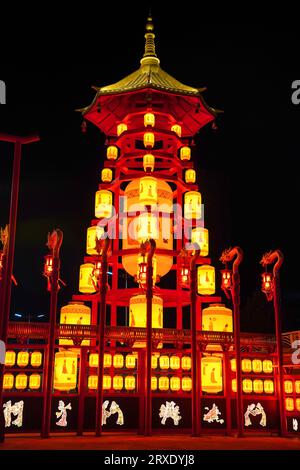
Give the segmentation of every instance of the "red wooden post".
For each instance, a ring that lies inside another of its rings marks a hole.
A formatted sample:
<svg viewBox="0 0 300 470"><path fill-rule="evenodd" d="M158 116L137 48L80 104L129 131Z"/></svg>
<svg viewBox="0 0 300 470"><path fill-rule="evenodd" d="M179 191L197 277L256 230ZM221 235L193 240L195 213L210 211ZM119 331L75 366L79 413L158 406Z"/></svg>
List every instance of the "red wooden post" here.
<svg viewBox="0 0 300 470"><path fill-rule="evenodd" d="M78 417L78 426L77 433L78 437L83 435L84 420L84 411L85 389L85 374L87 366L87 347L82 347L81 352L80 372L79 385L79 394Z"/></svg>
<svg viewBox="0 0 300 470"><path fill-rule="evenodd" d="M232 432L231 425L231 372L230 374L231 368L229 354L229 347L230 346L226 345L223 347L224 351L224 358L225 380L225 386L226 408L226 434L227 436L231 435L231 430Z"/></svg>
<svg viewBox="0 0 300 470"><path fill-rule="evenodd" d="M200 249L195 249L195 253L192 257L190 265L190 286L191 308L191 341L192 363L192 436L199 436L200 432L200 418L199 407L200 401L198 380L199 376L198 371L198 362L197 333L197 272L196 261L200 253Z"/></svg>

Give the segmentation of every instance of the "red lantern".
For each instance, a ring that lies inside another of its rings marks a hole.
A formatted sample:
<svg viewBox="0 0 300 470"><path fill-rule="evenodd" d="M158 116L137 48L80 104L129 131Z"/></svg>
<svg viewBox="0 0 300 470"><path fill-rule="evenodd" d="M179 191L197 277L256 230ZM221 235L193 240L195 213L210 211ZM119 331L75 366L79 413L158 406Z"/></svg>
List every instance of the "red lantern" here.
<svg viewBox="0 0 300 470"><path fill-rule="evenodd" d="M271 273L265 272L262 275L262 286L261 288L262 292L266 294L268 300L272 300L273 296L273 277Z"/></svg>
<svg viewBox="0 0 300 470"><path fill-rule="evenodd" d="M93 271L93 275L97 280L98 281L100 280L101 270L101 261L97 261L95 264L95 267Z"/></svg>
<svg viewBox="0 0 300 470"><path fill-rule="evenodd" d="M225 269L221 271L222 278L222 282L221 286L224 291L230 289L232 286L232 274L231 270L227 269Z"/></svg>
<svg viewBox="0 0 300 470"><path fill-rule="evenodd" d="M138 264L137 281L142 287L145 287L147 282L147 264L144 257L142 257L142 261Z"/></svg>
<svg viewBox="0 0 300 470"><path fill-rule="evenodd" d="M51 277L53 273L53 256L51 255L46 255L45 258L44 271L44 275L47 277Z"/></svg>
<svg viewBox="0 0 300 470"><path fill-rule="evenodd" d="M181 287L186 289L190 288L190 270L189 259L187 255L185 254L181 257L180 270L180 279Z"/></svg>

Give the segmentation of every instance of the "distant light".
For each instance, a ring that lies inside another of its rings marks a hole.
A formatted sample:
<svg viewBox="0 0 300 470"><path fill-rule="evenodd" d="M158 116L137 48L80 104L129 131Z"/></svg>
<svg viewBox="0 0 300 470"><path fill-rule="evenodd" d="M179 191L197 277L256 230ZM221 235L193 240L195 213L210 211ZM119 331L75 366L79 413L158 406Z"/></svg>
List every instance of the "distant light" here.
<svg viewBox="0 0 300 470"><path fill-rule="evenodd" d="M24 315L17 313L15 313L14 316L18 317L22 317Z"/></svg>
<svg viewBox="0 0 300 470"><path fill-rule="evenodd" d="M107 273L110 275L114 274L113 273L108 271Z"/></svg>
<svg viewBox="0 0 300 470"><path fill-rule="evenodd" d="M45 316L45 314L41 314L37 315L37 318L41 318Z"/></svg>

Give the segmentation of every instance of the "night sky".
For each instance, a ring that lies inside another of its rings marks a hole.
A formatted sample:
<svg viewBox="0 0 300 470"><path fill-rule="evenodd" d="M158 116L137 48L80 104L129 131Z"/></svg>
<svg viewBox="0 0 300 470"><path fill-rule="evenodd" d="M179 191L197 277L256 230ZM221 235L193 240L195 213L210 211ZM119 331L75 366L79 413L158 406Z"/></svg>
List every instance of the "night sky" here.
<svg viewBox="0 0 300 470"><path fill-rule="evenodd" d="M156 48L163 69L184 83L196 87L206 86L205 99L209 105L225 111L217 120L218 130L212 130L210 125L200 131L196 138L197 147L194 158L205 209L206 226L210 229L210 252L215 268L222 268L218 260L223 249L237 244L244 249L245 259L241 268L242 310L241 322L243 331L272 331L272 310L260 292L260 257L266 250L279 248L284 252L285 260L282 270L283 312L284 331L300 329L300 295L298 271L300 267L298 219L300 190L298 168L300 107L291 103L291 83L300 78L292 52L300 45L296 32L284 33L273 24L233 23L203 23L202 18L193 11L164 11L157 7L153 11L156 34ZM81 115L74 110L90 104L94 96L92 85L103 86L117 81L138 68L144 45L144 27L147 10L143 5L137 10L127 5L114 10L113 5L91 12L90 24L75 25L63 36L54 28L51 41L46 44L41 56L37 44L44 37L21 41L7 62L0 64L0 79L7 83L7 104L0 106L0 131L23 135L38 132L42 141L23 148L22 172L14 274L20 285L12 293L12 313L22 313L33 322L38 314L48 314L49 299L46 289L46 279L42 277L43 257L47 252L45 245L47 232L58 226L65 233L61 252L62 266L61 276L68 286L59 293L59 302L62 306L77 292L79 268L85 254L86 229L93 217L94 197L104 160L104 136L90 123L86 135L81 132ZM8 221L10 178L13 149L12 145L0 143L0 226Z"/></svg>

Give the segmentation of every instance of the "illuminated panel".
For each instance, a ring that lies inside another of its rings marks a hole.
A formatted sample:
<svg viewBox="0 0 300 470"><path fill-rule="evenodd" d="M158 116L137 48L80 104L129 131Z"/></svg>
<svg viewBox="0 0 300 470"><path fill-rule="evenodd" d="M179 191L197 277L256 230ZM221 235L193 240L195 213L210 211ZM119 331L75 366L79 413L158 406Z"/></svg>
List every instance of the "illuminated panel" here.
<svg viewBox="0 0 300 470"><path fill-rule="evenodd" d="M157 377L154 377L154 375L151 379L151 390L153 391L157 390L158 382Z"/></svg>
<svg viewBox="0 0 300 470"><path fill-rule="evenodd" d="M41 385L41 378L40 374L31 374L29 378L29 388L33 390L36 390L40 389Z"/></svg>
<svg viewBox="0 0 300 470"><path fill-rule="evenodd" d="M254 373L261 373L263 368L262 363L262 361L258 359L254 359L253 361L252 359L252 369Z"/></svg>
<svg viewBox="0 0 300 470"><path fill-rule="evenodd" d="M160 391L165 391L169 390L169 378L165 376L160 376L159 379L159 384L158 386Z"/></svg>
<svg viewBox="0 0 300 470"><path fill-rule="evenodd" d="M28 380L27 375L23 374L19 374L16 376L15 383L15 388L18 390L23 390L27 388L27 384Z"/></svg>
<svg viewBox="0 0 300 470"><path fill-rule="evenodd" d="M137 366L136 365L137 356L133 354L128 354L126 357L125 362L127 370L128 369L133 369Z"/></svg>
<svg viewBox="0 0 300 470"><path fill-rule="evenodd" d="M273 373L273 362L270 360L264 360L263 363L263 372L267 374L269 374Z"/></svg>
<svg viewBox="0 0 300 470"><path fill-rule="evenodd" d="M202 391L212 394L215 394L222 391L223 387L222 370L222 358L213 356L209 356L207 357L203 357L201 361L201 383Z"/></svg>
<svg viewBox="0 0 300 470"><path fill-rule="evenodd" d="M17 365L20 367L26 367L29 363L29 353L26 351L20 351L17 356Z"/></svg>
<svg viewBox="0 0 300 470"><path fill-rule="evenodd" d="M119 375L115 375L113 378L113 389L118 391L123 389L123 377Z"/></svg>
<svg viewBox="0 0 300 470"><path fill-rule="evenodd" d="M286 394L290 394L293 393L293 382L290 380L285 380L284 383L284 390Z"/></svg>
<svg viewBox="0 0 300 470"><path fill-rule="evenodd" d="M253 382L253 389L254 393L258 394L262 394L264 390L263 383L263 381L258 379L255 379Z"/></svg>
<svg viewBox="0 0 300 470"><path fill-rule="evenodd" d="M178 356L171 356L170 359L170 368L173 370L178 370L180 367L180 357Z"/></svg>
<svg viewBox="0 0 300 470"><path fill-rule="evenodd" d="M165 370L169 369L170 365L170 360L168 356L164 355L162 355L161 357L160 355L159 361L159 365L161 369Z"/></svg>
<svg viewBox="0 0 300 470"><path fill-rule="evenodd" d="M42 363L42 353L39 351L33 351L31 355L31 365L34 367L40 367Z"/></svg>
<svg viewBox="0 0 300 470"><path fill-rule="evenodd" d="M113 364L114 368L123 368L124 366L124 356L121 354L115 354L113 358Z"/></svg>
<svg viewBox="0 0 300 470"><path fill-rule="evenodd" d="M5 390L9 390L13 388L14 384L14 378L13 374L4 374L3 381L3 389Z"/></svg>
<svg viewBox="0 0 300 470"><path fill-rule="evenodd" d="M191 391L192 387L192 379L189 377L182 377L182 389L184 392L188 392Z"/></svg>
<svg viewBox="0 0 300 470"><path fill-rule="evenodd" d="M96 390L98 386L98 376L94 375L92 375L88 377L88 388L92 390ZM104 380L104 377L103 378Z"/></svg>
<svg viewBox="0 0 300 470"><path fill-rule="evenodd" d="M215 268L209 265L202 265L197 268L197 282L198 294L205 295L211 295L215 293Z"/></svg>
<svg viewBox="0 0 300 470"><path fill-rule="evenodd" d="M180 389L180 378L175 376L173 376L172 378L171 376L170 383L170 389L173 391L179 391Z"/></svg>
<svg viewBox="0 0 300 470"><path fill-rule="evenodd" d="M136 380L135 376L133 376L129 375L125 377L125 389L129 391L135 390L136 386Z"/></svg>
<svg viewBox="0 0 300 470"><path fill-rule="evenodd" d="M250 359L242 359L242 370L244 373L248 373L251 372L252 368L252 364Z"/></svg>
<svg viewBox="0 0 300 470"><path fill-rule="evenodd" d="M294 399L289 397L288 397L285 399L286 411L294 411Z"/></svg>
<svg viewBox="0 0 300 470"><path fill-rule="evenodd" d="M13 351L6 351L5 358L5 365L6 367L10 367L14 365L15 363L16 357L16 353Z"/></svg>
<svg viewBox="0 0 300 470"><path fill-rule="evenodd" d="M273 394L274 392L274 384L273 380L265 380L264 383L264 389L265 393L269 394Z"/></svg>
<svg viewBox="0 0 300 470"><path fill-rule="evenodd" d="M242 383L243 387L243 392L246 393L252 393L253 388L252 387L252 381L249 379L244 379Z"/></svg>
<svg viewBox="0 0 300 470"><path fill-rule="evenodd" d="M181 366L183 370L190 370L191 368L192 360L191 362L191 357L187 356L182 356L181 362Z"/></svg>

